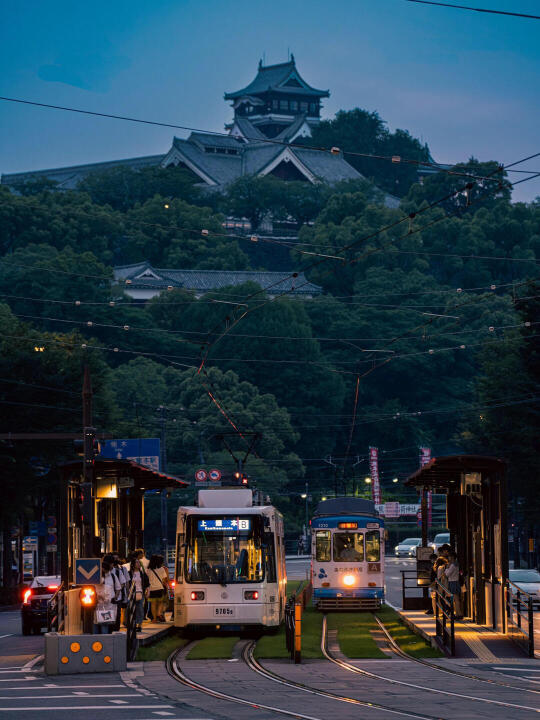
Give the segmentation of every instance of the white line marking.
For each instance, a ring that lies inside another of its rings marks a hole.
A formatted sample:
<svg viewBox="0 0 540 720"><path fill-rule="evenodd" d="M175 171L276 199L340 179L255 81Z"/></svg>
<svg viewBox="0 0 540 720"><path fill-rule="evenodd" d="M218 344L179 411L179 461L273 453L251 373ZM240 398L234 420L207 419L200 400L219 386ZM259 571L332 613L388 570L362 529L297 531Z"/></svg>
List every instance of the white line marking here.
<svg viewBox="0 0 540 720"><path fill-rule="evenodd" d="M525 672L529 673L531 672L536 673L540 673L540 669L536 669L524 667L523 666L519 667L506 667L498 666L493 668L495 670L511 670L521 672Z"/></svg>
<svg viewBox="0 0 540 720"><path fill-rule="evenodd" d="M45 659L43 654L37 656L28 662L23 666L23 670L27 672L31 671L34 666Z"/></svg>
<svg viewBox="0 0 540 720"><path fill-rule="evenodd" d="M128 701L120 700L112 700L109 702L116 704L128 704Z"/></svg>
<svg viewBox="0 0 540 720"><path fill-rule="evenodd" d="M13 636L14 634L11 633L9 634L0 635L0 639L1 639Z"/></svg>
<svg viewBox="0 0 540 720"><path fill-rule="evenodd" d="M44 689L58 689L60 686L57 684L47 684L28 687L30 686L18 687L14 687L7 689L7 691L22 690L26 691L30 691ZM126 687L122 684L104 685L88 685L86 684L82 687L89 688L122 688ZM66 689L75 688L79 689L82 685L62 685L61 688L62 690ZM0 692L2 692L1 688Z"/></svg>
<svg viewBox="0 0 540 720"><path fill-rule="evenodd" d="M39 699L55 699L68 698L73 699L79 693L68 693L70 694L56 695L52 695L34 696L30 698L26 696L4 696L0 699L4 701L32 699L32 700ZM91 698L127 697L134 697L139 698L139 696L134 694L123 693L121 694L92 694ZM128 701L116 700L111 700L112 703L125 703ZM90 695L89 693L83 693L86 697Z"/></svg>
<svg viewBox="0 0 540 720"><path fill-rule="evenodd" d="M174 715L174 713L166 711L154 711L154 713L153 714L161 716L170 716Z"/></svg>
<svg viewBox="0 0 540 720"><path fill-rule="evenodd" d="M109 704L107 705L95 705L81 706L77 705L73 706L57 706L36 708L36 706L7 708L0 707L0 712L6 711L7 712L22 711L26 712L39 710L40 713L51 711L82 710L105 710L109 711L113 709L122 710L147 709L151 709L155 707L155 705L139 705L117 706ZM161 707L170 708L174 707L170 705L164 705Z"/></svg>

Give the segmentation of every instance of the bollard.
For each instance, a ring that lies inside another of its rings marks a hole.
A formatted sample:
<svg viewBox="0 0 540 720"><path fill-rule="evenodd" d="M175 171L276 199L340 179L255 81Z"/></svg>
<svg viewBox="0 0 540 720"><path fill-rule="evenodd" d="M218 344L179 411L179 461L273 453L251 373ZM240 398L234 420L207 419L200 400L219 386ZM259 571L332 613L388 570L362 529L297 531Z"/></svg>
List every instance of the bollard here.
<svg viewBox="0 0 540 720"><path fill-rule="evenodd" d="M79 596L81 607L83 630L84 634L93 634L93 623L95 610L97 601L97 595L95 587L96 586L91 585L87 586L83 586L80 590Z"/></svg>
<svg viewBox="0 0 540 720"><path fill-rule="evenodd" d="M300 602L295 605L295 623L294 627L295 631L294 644L294 660L295 664L301 663L301 630L302 606Z"/></svg>

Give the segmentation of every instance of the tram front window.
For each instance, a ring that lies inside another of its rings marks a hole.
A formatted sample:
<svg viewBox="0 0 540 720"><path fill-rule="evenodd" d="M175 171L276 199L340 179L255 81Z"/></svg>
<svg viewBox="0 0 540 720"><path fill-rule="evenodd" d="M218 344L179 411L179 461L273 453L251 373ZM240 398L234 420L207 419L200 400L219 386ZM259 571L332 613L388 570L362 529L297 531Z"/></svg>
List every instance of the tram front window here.
<svg viewBox="0 0 540 720"><path fill-rule="evenodd" d="M334 533L334 562L362 562L364 559L363 533Z"/></svg>
<svg viewBox="0 0 540 720"><path fill-rule="evenodd" d="M260 582L264 579L263 548L259 534L253 527L255 518L238 518L202 519L196 516L189 518L191 527L186 550L186 581L192 583L209 583L220 584Z"/></svg>
<svg viewBox="0 0 540 720"><path fill-rule="evenodd" d="M380 534L378 530L366 532L366 558L368 562L380 562Z"/></svg>

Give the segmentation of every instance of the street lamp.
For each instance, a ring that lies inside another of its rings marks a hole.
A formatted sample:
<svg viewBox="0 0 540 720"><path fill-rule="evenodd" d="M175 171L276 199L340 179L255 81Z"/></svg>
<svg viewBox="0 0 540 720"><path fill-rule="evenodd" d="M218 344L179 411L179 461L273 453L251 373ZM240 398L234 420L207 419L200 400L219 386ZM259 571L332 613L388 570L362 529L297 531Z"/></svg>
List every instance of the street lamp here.
<svg viewBox="0 0 540 720"><path fill-rule="evenodd" d="M398 478L396 477L394 478L393 478L392 482L395 483L399 482L398 481Z"/></svg>
<svg viewBox="0 0 540 720"><path fill-rule="evenodd" d="M367 476L369 477L365 477L365 482L366 484L370 484L372 481L371 477Z"/></svg>

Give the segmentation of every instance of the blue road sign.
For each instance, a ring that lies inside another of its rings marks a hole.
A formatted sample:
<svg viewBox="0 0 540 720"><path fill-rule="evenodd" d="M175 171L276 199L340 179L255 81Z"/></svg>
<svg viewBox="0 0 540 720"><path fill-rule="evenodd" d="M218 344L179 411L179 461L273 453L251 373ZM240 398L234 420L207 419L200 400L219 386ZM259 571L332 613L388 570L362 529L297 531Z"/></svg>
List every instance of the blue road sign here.
<svg viewBox="0 0 540 720"><path fill-rule="evenodd" d="M129 459L156 471L160 470L160 438L142 438L140 439L110 439L102 441L101 450L101 457L116 459Z"/></svg>
<svg viewBox="0 0 540 720"><path fill-rule="evenodd" d="M75 585L96 584L100 584L102 571L101 564L101 559L97 558L77 558L75 561Z"/></svg>

